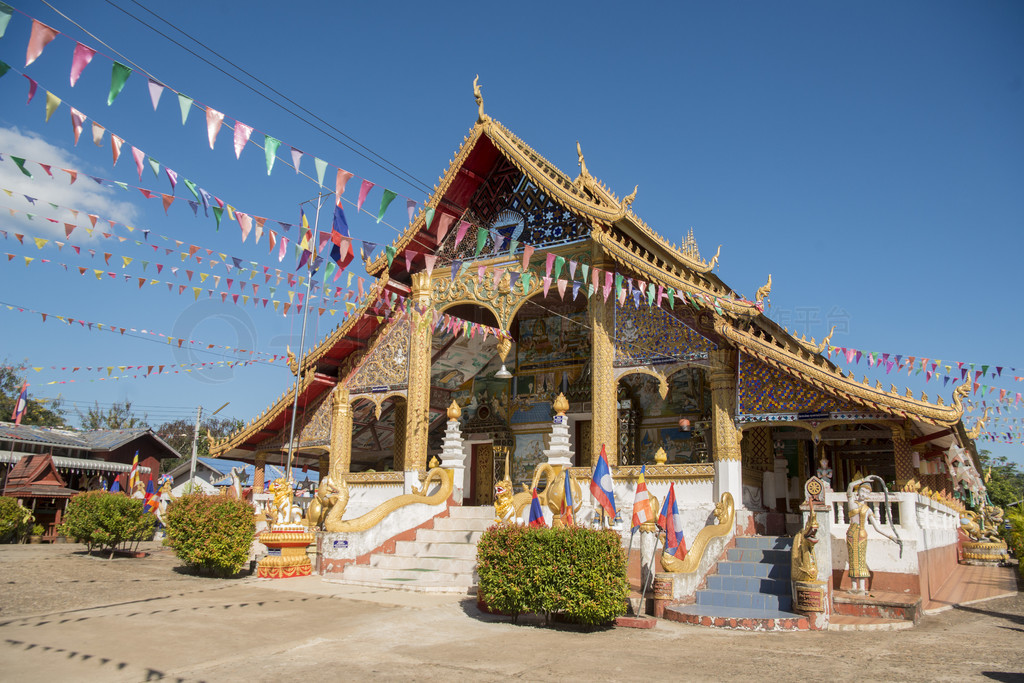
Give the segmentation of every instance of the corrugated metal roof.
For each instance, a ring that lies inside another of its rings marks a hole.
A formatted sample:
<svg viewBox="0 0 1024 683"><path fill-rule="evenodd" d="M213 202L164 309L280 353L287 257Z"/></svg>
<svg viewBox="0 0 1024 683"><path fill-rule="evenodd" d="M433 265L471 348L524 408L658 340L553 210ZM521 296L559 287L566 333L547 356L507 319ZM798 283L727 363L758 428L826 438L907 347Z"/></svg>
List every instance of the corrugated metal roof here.
<svg viewBox="0 0 1024 683"><path fill-rule="evenodd" d="M78 431L30 425L17 425L7 422L0 422L0 440L4 440L23 443L29 443L93 451L111 451L141 437L149 436L156 440L167 452L167 457L178 457L177 452L149 427L113 430L90 430Z"/></svg>
<svg viewBox="0 0 1024 683"><path fill-rule="evenodd" d="M61 469L78 469L102 472L119 473L129 472L132 466L128 464L91 459L60 457L62 456L52 456L54 464ZM0 452L0 463L16 463L22 458L34 454L18 452ZM138 471L145 474L150 472L150 468L140 465Z"/></svg>

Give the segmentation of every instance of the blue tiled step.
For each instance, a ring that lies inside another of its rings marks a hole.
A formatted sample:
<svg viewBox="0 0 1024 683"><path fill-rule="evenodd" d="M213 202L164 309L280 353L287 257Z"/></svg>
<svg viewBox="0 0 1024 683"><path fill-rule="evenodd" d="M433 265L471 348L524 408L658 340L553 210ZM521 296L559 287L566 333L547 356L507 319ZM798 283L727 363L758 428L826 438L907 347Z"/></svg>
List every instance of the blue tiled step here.
<svg viewBox="0 0 1024 683"><path fill-rule="evenodd" d="M754 609L781 610L789 610L792 606L792 600L790 595L783 595L762 593L704 589L696 593L696 604Z"/></svg>
<svg viewBox="0 0 1024 683"><path fill-rule="evenodd" d="M770 536L758 536L754 537L736 537L736 547L743 549L748 548L771 549L782 549L788 552L792 547L792 538L788 537Z"/></svg>
<svg viewBox="0 0 1024 683"><path fill-rule="evenodd" d="M718 566L718 575L728 575L768 579L788 579L790 575L790 567L788 563L771 564L760 562L739 562L721 561Z"/></svg>
<svg viewBox="0 0 1024 683"><path fill-rule="evenodd" d="M777 564L790 562L790 549L776 549L744 548L738 547L727 550L727 560L738 562L748 562Z"/></svg>
<svg viewBox="0 0 1024 683"><path fill-rule="evenodd" d="M802 615L775 609L761 609L695 604L674 606L671 608L681 613L702 616L729 618L766 619L799 619Z"/></svg>
<svg viewBox="0 0 1024 683"><path fill-rule="evenodd" d="M788 579L766 578L759 578L743 576L723 575L709 575L707 579L707 589L712 590L744 592L783 595L789 595L791 590Z"/></svg>

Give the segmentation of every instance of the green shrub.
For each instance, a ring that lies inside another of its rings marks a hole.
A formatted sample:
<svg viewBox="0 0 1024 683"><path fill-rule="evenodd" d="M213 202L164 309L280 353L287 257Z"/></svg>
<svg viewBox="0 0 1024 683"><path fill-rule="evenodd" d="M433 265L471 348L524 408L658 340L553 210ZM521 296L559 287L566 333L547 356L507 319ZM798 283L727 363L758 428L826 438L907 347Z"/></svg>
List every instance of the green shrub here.
<svg viewBox="0 0 1024 683"><path fill-rule="evenodd" d="M1024 557L1024 512L1012 511L1007 513L1005 519L1010 522L1011 528L1002 530L1005 539L1010 550L1018 560L1018 571L1024 577L1024 562L1020 562Z"/></svg>
<svg viewBox="0 0 1024 683"><path fill-rule="evenodd" d="M249 503L223 495L213 496L197 493L183 496L172 502L167 515L167 544L174 549L177 557L193 570L220 576L230 576L238 572L247 561L255 532L254 509Z"/></svg>
<svg viewBox="0 0 1024 683"><path fill-rule="evenodd" d="M606 623L625 613L629 587L626 572L626 560L619 535L611 530L593 530L575 526L555 529L538 529L514 525L501 524L492 527L483 534L477 549L479 583L478 596L491 609L516 616L522 613L558 614L573 622L589 625Z"/></svg>
<svg viewBox="0 0 1024 683"><path fill-rule="evenodd" d="M34 519L31 511L18 503L17 499L10 497L0 497L0 543L15 543L20 541L26 536L32 525Z"/></svg>
<svg viewBox="0 0 1024 683"><path fill-rule="evenodd" d="M131 498L122 493L112 493L104 491L91 491L75 495L69 502L59 532L65 536L86 544L90 552L95 548L109 550L112 558L114 549L123 544L152 539L156 516L143 510L143 500Z"/></svg>

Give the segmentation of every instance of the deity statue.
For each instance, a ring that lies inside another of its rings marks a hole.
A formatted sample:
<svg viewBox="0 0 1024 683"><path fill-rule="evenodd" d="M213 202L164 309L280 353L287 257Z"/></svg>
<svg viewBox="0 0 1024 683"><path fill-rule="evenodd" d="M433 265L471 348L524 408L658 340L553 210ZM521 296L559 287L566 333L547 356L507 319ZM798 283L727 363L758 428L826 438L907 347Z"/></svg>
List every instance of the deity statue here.
<svg viewBox="0 0 1024 683"><path fill-rule="evenodd" d="M273 495L273 499L267 505L267 519L272 527L292 525L300 525L303 516L301 508L293 503L293 483L284 477L274 480L270 485L270 491Z"/></svg>
<svg viewBox="0 0 1024 683"><path fill-rule="evenodd" d="M831 482L833 474L833 470L829 465L828 457L823 454L816 472L817 477L822 480L823 484L831 490Z"/></svg>
<svg viewBox="0 0 1024 683"><path fill-rule="evenodd" d="M886 533L879 527L875 513L867 501L867 497L872 491L870 480L875 479L881 482L880 476L870 475L866 477L856 479L849 484L847 495L847 515L849 523L847 538L849 565L849 575L853 583L852 591L858 593L867 593L867 581L871 576L866 560L868 534L866 526L870 523L878 533L899 545L902 554L902 543L892 525L891 509L889 513L890 526L893 531L892 535Z"/></svg>
<svg viewBox="0 0 1024 683"><path fill-rule="evenodd" d="M817 536L819 528L816 516L812 508L805 526L794 538L791 553L791 581L796 582L818 582L818 568L814 550L819 540Z"/></svg>

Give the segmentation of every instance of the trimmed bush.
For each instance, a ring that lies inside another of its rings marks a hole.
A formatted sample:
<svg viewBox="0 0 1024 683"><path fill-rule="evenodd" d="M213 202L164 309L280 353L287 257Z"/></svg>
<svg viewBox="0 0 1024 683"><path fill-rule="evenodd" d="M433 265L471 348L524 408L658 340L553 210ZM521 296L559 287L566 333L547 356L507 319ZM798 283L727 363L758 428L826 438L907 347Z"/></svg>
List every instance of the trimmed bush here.
<svg viewBox="0 0 1024 683"><path fill-rule="evenodd" d="M522 613L539 613L550 619L551 614L559 614L570 621L586 625L605 624L625 612L629 588L626 571L626 559L619 535L612 530L593 530L575 526L555 529L539 529L500 523L487 530L478 544L477 553L480 598L490 609L517 616Z"/></svg>
<svg viewBox="0 0 1024 683"><path fill-rule="evenodd" d="M1011 529L1000 529L1010 550L1018 560L1018 572L1024 577L1024 558L1024 513L1012 511L1007 513L1005 519L1011 523Z"/></svg>
<svg viewBox="0 0 1024 683"><path fill-rule="evenodd" d="M0 497L0 543L15 543L21 541L28 533L32 526L33 516L31 511L18 503L17 499L10 497Z"/></svg>
<svg viewBox="0 0 1024 683"><path fill-rule="evenodd" d="M112 558L114 549L123 544L152 539L156 516L143 510L143 501L123 494L103 491L91 491L78 494L71 498L66 509L64 519L59 530L64 536L86 544L90 552L95 548L109 550Z"/></svg>
<svg viewBox="0 0 1024 683"><path fill-rule="evenodd" d="M193 570L222 577L231 576L238 572L248 560L255 532L254 509L248 502L222 495L213 496L197 493L183 496L172 502L167 515L167 537L166 544L173 548L178 558Z"/></svg>

